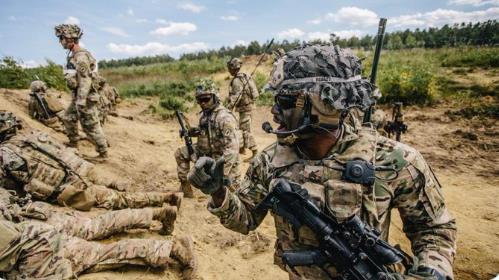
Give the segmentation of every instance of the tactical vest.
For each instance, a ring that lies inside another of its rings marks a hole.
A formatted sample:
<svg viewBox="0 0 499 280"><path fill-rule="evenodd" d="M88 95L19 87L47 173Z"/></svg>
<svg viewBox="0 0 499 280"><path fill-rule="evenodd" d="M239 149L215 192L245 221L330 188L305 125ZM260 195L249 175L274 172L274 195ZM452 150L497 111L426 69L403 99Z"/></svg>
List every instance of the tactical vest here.
<svg viewBox="0 0 499 280"><path fill-rule="evenodd" d="M230 114L235 119L234 115L228 110L219 104L215 109L208 113L202 112L202 114L199 122L200 134L197 141L197 145L202 155L205 155L215 157L223 156L224 148L223 140L224 136L223 128L221 125L220 120L218 120L219 114L223 113Z"/></svg>
<svg viewBox="0 0 499 280"><path fill-rule="evenodd" d="M18 176L18 180L25 183L24 189L38 199L45 200L56 195L62 191L63 185L68 177L72 173L76 173L83 177L87 175L93 166L92 164L79 157L71 150L56 142L45 134L34 130L30 135L24 136L19 135L6 142L2 148L9 150L20 158L26 166L26 170L9 170L13 176ZM22 164L19 168L23 167Z"/></svg>
<svg viewBox="0 0 499 280"><path fill-rule="evenodd" d="M240 80L243 86L244 90L244 91L240 93L241 97L240 95L236 108L240 108L252 105L256 99L259 92L255 92L255 91L252 79L245 73L239 72L232 80L230 84L231 90L233 85L233 84L236 79Z"/></svg>

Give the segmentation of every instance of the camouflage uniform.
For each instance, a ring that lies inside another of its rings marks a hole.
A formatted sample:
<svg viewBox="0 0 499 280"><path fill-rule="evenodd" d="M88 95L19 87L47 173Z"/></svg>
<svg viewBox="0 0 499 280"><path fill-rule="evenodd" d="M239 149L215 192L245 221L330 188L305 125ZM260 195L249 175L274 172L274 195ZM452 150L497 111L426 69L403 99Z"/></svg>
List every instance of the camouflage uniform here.
<svg viewBox="0 0 499 280"><path fill-rule="evenodd" d="M252 150L257 150L255 139L251 132L252 112L254 108L254 102L258 94L258 90L254 81L251 76L247 75L246 73L238 72L233 78L230 83L228 100L227 105L229 109L234 108L236 112L239 112L239 128L242 132L243 138L243 143L241 143L241 149L246 148Z"/></svg>
<svg viewBox="0 0 499 280"><path fill-rule="evenodd" d="M175 259L192 271L195 267L195 260L192 254L192 241L188 238L182 238L173 241L165 240L137 239L127 239L106 244L88 241L81 238L88 237L85 233L93 231L92 224L71 224L63 226L54 226L35 221L16 223L0 219L0 230L3 234L0 238L0 272L7 272L7 279L24 279L28 278L47 279L72 279L83 273L94 272L122 267L130 264L135 265L164 268ZM107 236L113 232L121 231L120 225L112 223L100 224L106 228L101 236ZM189 252L191 258L188 263L181 254L183 250Z"/></svg>
<svg viewBox="0 0 499 280"><path fill-rule="evenodd" d="M29 101L28 106L29 115L33 118L41 122L47 126L55 130L61 132L65 130L62 124L63 118L65 113L62 104L56 98L56 97L46 92L47 87L44 82L38 80L31 83L31 92ZM43 103L43 108L40 103L41 102Z"/></svg>
<svg viewBox="0 0 499 280"><path fill-rule="evenodd" d="M239 145L237 137L237 124L235 118L231 112L219 104L213 110L208 113L202 112L199 123L200 133L198 137L197 143L193 145L195 150L196 156L210 156L216 159L224 156L225 161L224 170L224 174L234 182L240 181L240 172ZM176 149L175 156L177 163L177 171L179 180L182 182L187 182L187 173L189 172L191 159L186 146Z"/></svg>
<svg viewBox="0 0 499 280"><path fill-rule="evenodd" d="M278 143L269 146L253 160L236 193L225 191L225 196L220 195L223 189L213 187L213 180L200 179L206 172L202 163L209 160L199 159L199 167L190 171L189 178L197 188L215 195L217 205L212 199L208 206L209 211L220 218L221 223L227 228L245 234L258 228L268 212L256 211L256 207L274 187L277 180L282 178L298 184L307 190L316 206L324 213L342 222L356 215L371 228L377 230L383 240L388 240L392 209L397 208L404 224L403 230L411 242L415 260L407 275L401 266L393 274L396 279L434 279L418 269L433 268L432 275L439 274L451 279L453 275L452 266L456 250L456 226L446 207L439 182L429 166L418 151L408 146L381 136L373 129L364 127L351 111L355 108L367 109L373 102L374 85L360 76L361 68L359 59L332 45L308 45L288 52L274 64L270 85L274 92L276 100L272 113L281 126L281 133L277 135ZM313 232L305 225L295 229L287 220L272 211L276 227L275 263L288 272L291 279L332 279L341 276L331 263L322 268L317 266L296 266L293 270L284 265L281 258L283 251L294 250L307 250L318 247L320 243ZM357 184L343 175L347 162L359 159L375 167L375 179L373 184ZM333 146L324 154L314 155L318 160L312 160L300 151L300 147L314 151L314 145L329 144ZM203 187L199 182L206 182L207 187ZM305 142L312 147L301 146Z"/></svg>
<svg viewBox="0 0 499 280"><path fill-rule="evenodd" d="M165 202L174 203L176 194L170 193L148 192L120 192L102 185L92 183L87 179L93 176L93 165L76 155L73 149L66 147L44 133L37 131L33 131L28 135L24 136L19 134L0 144L0 182L3 187L22 190L33 195L37 199L69 206L81 210L88 210L92 207L101 207L109 209L138 208L149 206L160 206Z"/></svg>
<svg viewBox="0 0 499 280"><path fill-rule="evenodd" d="M68 49L70 53L67 58L67 64L64 73L68 87L72 92L72 100L66 111L64 124L66 129L66 133L70 141L70 146L76 146L79 138L78 129L78 120L84 131L93 143L95 144L100 156L104 158L107 157L107 142L99 120L98 104L99 100L99 94L96 90L97 85L95 83L97 76L97 70L96 61L90 52L78 45L79 40L83 34L82 30L75 24L63 24L55 26L55 34L59 39L63 48Z"/></svg>
<svg viewBox="0 0 499 280"><path fill-rule="evenodd" d="M115 87L110 86L102 76L100 76L96 79L97 89L100 97L99 102L99 115L101 124L105 123L108 114L117 116L116 110L116 106L121 100L118 92Z"/></svg>

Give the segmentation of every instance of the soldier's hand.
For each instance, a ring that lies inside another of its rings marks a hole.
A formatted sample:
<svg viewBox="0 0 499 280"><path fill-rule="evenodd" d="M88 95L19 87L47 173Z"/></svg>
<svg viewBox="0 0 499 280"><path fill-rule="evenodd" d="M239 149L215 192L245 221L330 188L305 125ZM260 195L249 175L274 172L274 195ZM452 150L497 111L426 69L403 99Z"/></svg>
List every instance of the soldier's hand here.
<svg viewBox="0 0 499 280"><path fill-rule="evenodd" d="M201 134L201 130L197 127L191 127L188 132L189 136L192 137L197 137Z"/></svg>
<svg viewBox="0 0 499 280"><path fill-rule="evenodd" d="M216 161L209 157L200 157L196 162L194 167L189 171L188 178L189 182L195 187L201 190L203 193L211 195L221 188L223 184L223 180L219 180L216 178L218 174L215 174L220 164L223 164L223 160Z"/></svg>

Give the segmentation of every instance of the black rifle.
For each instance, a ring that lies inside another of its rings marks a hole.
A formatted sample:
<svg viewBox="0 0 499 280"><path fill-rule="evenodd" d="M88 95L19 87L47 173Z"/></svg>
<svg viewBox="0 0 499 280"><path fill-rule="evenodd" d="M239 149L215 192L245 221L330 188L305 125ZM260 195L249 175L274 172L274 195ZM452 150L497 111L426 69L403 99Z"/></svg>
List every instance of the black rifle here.
<svg viewBox="0 0 499 280"><path fill-rule="evenodd" d="M192 157L195 153L193 146L191 137L189 135L189 130L188 130L184 121L185 120L184 116L180 111L176 110L175 112L176 116L181 128L180 131L180 137L184 139L185 144L188 150L189 156L190 157Z"/></svg>
<svg viewBox="0 0 499 280"><path fill-rule="evenodd" d="M384 36L387 20L386 18L380 18L378 29L376 44L371 71L370 79L370 83L374 85L375 83L376 85L377 70L379 62L379 60L382 48ZM363 122L365 124L370 124L371 120L372 111L375 104L372 104L366 111L364 115Z"/></svg>
<svg viewBox="0 0 499 280"><path fill-rule="evenodd" d="M261 55L259 60L250 75L250 78L252 78L257 69L261 64L265 55L270 49L270 47L273 45L274 39L273 37L272 39L269 43L264 50L263 54ZM249 80L246 80L246 83L243 82L243 87L240 93L236 99L233 106L229 109L232 111L239 103L241 98L245 91L247 84L248 86Z"/></svg>
<svg viewBox="0 0 499 280"><path fill-rule="evenodd" d="M395 133L396 140L399 141L401 140L401 134L406 132L408 128L408 127L404 122L404 116L402 110L402 102L395 102L394 105L392 112L392 121L388 121L386 125L385 124L384 129L388 134L389 139L393 133L394 135Z"/></svg>
<svg viewBox="0 0 499 280"><path fill-rule="evenodd" d="M301 226L306 226L313 231L319 243L319 247L313 249L284 251L282 255L283 262L290 267L315 265L320 267L326 272L325 266L329 264L336 268L342 279L349 280L376 280L383 279L391 272L384 266L401 262L404 258L403 253L379 238L379 234L373 230L369 229L358 217L354 216L345 222L339 223L335 219L324 213L313 203L308 194L307 190L296 184L280 179L273 189L257 207L256 211L266 211L270 208L276 214L282 217L292 224L296 233Z"/></svg>
<svg viewBox="0 0 499 280"><path fill-rule="evenodd" d="M34 96L38 103L42 109L44 113L45 117L45 119L50 119L50 115L45 105L44 99L36 92L32 92L30 95Z"/></svg>

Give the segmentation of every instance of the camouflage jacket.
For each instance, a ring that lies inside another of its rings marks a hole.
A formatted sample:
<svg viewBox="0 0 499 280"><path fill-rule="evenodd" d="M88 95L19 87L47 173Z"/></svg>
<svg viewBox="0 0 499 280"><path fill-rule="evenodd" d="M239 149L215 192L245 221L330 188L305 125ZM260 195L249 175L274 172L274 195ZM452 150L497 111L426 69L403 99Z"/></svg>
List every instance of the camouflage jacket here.
<svg viewBox="0 0 499 280"><path fill-rule="evenodd" d="M91 54L90 52L82 48L67 57L67 68L75 70L73 74L66 76L68 87L73 90L73 100L77 106L86 106L88 100L95 103L99 102L99 95L95 89L96 88L93 84L95 79L97 66L95 58Z"/></svg>
<svg viewBox="0 0 499 280"><path fill-rule="evenodd" d="M225 161L224 172L226 176L235 179L240 179L240 171L239 144L237 134L238 125L235 117L230 111L221 105L219 105L208 113L202 112L199 123L200 134L197 140L197 147L201 155L212 156L210 157L218 158L224 155Z"/></svg>
<svg viewBox="0 0 499 280"><path fill-rule="evenodd" d="M29 135L23 135L19 134L0 144L0 187L10 188L29 193L35 198L42 200L53 199L67 187L71 185L71 189L78 188L85 188L87 183L82 179L91 172L93 165L76 155L74 151L68 148L42 132L33 130Z"/></svg>
<svg viewBox="0 0 499 280"><path fill-rule="evenodd" d="M219 208L214 208L212 201L207 208L215 215L219 217L222 224L229 229L246 234L259 226L266 215L253 210L269 192L277 178L284 178L299 184L307 189L319 208L340 221L353 215L357 215L371 227L379 231L384 241L388 238L391 213L392 208L397 208L404 224L403 230L411 241L412 249L420 264L436 269L447 276L452 277L452 265L455 253L456 228L455 223L447 211L441 191L441 186L422 156L414 149L408 146L377 135L374 131L364 129L357 133L351 127L344 125L345 129L341 138L325 159L316 161L303 159L293 148L274 144L268 147L253 160L240 187L236 193L227 192L225 200ZM284 269L279 256L285 250L294 250L307 249L311 246L318 246L318 242L309 228L303 225L296 233L290 224L273 213L277 232L276 255L275 262ZM376 171L376 179L374 185L368 186L348 182L342 179L342 169L345 162L353 159L362 159L373 163L377 166L395 167L388 171ZM298 273L307 279L330 279L322 270L316 267L295 267ZM336 275L334 268L328 268L330 275Z"/></svg>
<svg viewBox="0 0 499 280"><path fill-rule="evenodd" d="M258 90L254 81L250 76L245 73L240 72L231 80L229 88L228 108L232 108L234 105L236 111L239 112L251 111L253 107L254 101L258 95Z"/></svg>

